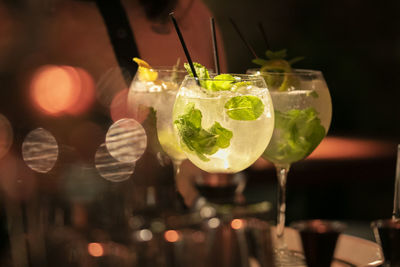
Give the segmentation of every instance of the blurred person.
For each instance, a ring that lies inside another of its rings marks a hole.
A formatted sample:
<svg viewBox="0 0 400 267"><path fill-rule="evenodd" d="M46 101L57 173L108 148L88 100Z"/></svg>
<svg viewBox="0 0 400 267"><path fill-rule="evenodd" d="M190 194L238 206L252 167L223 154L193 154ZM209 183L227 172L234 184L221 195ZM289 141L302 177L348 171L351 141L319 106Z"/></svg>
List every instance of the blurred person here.
<svg viewBox="0 0 400 267"><path fill-rule="evenodd" d="M38 10L41 15L31 19L36 21L34 38L27 45L32 48L24 55L33 59L38 64L42 63L49 64L63 64L82 67L87 70L97 79L103 75L109 69L118 65L102 14L101 6L117 6L119 1L89 0L55 0L47 2L46 10ZM209 19L212 15L210 11L201 0L121 0L122 6L129 22L138 51L138 55L133 55L141 58L154 66L173 66L179 57L184 63L186 59L177 35L168 15L172 10L184 37L193 61L199 62L209 68L213 68L213 54ZM223 52L223 45L220 37L218 37L222 71L226 68L225 56ZM127 31L121 30L110 34L119 36L121 42L130 38ZM130 51L124 51L128 56ZM131 62L132 57L126 59ZM38 5L38 9L44 5Z"/></svg>
<svg viewBox="0 0 400 267"><path fill-rule="evenodd" d="M84 143L70 144L68 125L75 125L87 119L105 124L111 123L109 107L96 102L93 107L83 114L73 117L55 117L56 122L34 110L28 104L26 84L19 83L40 66L49 64L56 65L65 65L83 68L93 77L98 90L108 85L108 105L117 93L128 87L119 70L118 57L126 55L126 63L136 67L136 63L132 62L132 57L136 56L148 62L153 66L173 66L179 57L183 63L187 61L175 30L170 20L169 13L173 11L193 60L213 69L213 53L211 40L210 23L211 12L201 0L120 0L116 1L96 0L50 0L24 4L7 1L0 3L0 12L8 16L0 16L1 30L8 32L9 39L3 41L0 52L0 71L15 73L12 81L8 80L5 84L21 86L13 94L11 100L3 106L11 117L12 123L23 125L23 132L37 125L50 127L57 140L62 143L74 146L77 151L86 149ZM107 21L104 15L108 10L112 13L117 6L123 6L121 12L126 16L132 35L127 28L111 32L108 24L113 22ZM131 37L138 51L118 51L119 55L115 53L116 49L113 45L113 38L123 46ZM226 71L226 61L221 37L217 28L221 71ZM91 142L98 144L103 141L99 132L85 133L85 136L95 136ZM92 161L95 151L85 151L86 160ZM21 138L25 137L25 132L16 134ZM178 181L187 187L186 179ZM22 139L14 143L20 147Z"/></svg>

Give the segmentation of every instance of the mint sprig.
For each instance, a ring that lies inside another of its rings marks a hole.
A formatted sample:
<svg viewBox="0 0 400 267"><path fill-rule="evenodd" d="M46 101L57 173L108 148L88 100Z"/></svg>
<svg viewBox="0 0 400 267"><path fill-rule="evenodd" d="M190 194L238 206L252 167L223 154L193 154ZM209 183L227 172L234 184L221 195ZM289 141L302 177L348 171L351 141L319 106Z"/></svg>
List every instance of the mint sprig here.
<svg viewBox="0 0 400 267"><path fill-rule="evenodd" d="M207 68L198 63L194 62L193 64L197 75L200 81L200 86L210 91L227 91L231 90L234 85L237 81L234 76L233 76L229 74L221 74L216 76L212 79L209 74ZM193 77L193 74L189 64L184 62L184 66L187 71L189 75Z"/></svg>
<svg viewBox="0 0 400 267"><path fill-rule="evenodd" d="M210 77L209 73L207 69L207 68L196 62L193 62L193 65L195 69L197 75L199 79L209 79ZM190 67L189 63L184 63L184 67L188 73L191 77L194 77L193 73Z"/></svg>
<svg viewBox="0 0 400 267"><path fill-rule="evenodd" d="M296 57L292 59L288 60L286 59L287 55L287 49L284 49L276 51L269 50L265 51L266 59L260 58L256 58L252 60L252 62L258 65L262 68L268 65L269 65L275 61L279 61L283 60L286 61L288 66L290 66L304 59L304 57Z"/></svg>
<svg viewBox="0 0 400 267"><path fill-rule="evenodd" d="M283 75L274 75L262 74L269 88L280 91L287 91L292 86L296 84L298 79L296 77L285 74L287 73L291 73L293 64L305 58L303 57L296 57L292 59L288 60L286 59L287 55L287 49L283 49L278 51L267 50L265 54L267 59L257 58L252 60L252 62L260 66L260 71L267 73L280 73Z"/></svg>
<svg viewBox="0 0 400 267"><path fill-rule="evenodd" d="M238 96L230 98L225 104L224 106L229 117L235 120L243 120L248 121L255 120L260 117L264 110L264 105L260 98L254 96L248 95L243 96Z"/></svg>
<svg viewBox="0 0 400 267"><path fill-rule="evenodd" d="M309 155L318 145L322 140L326 133L325 128L321 125L321 121L318 117L318 112L313 108L308 108L306 109L293 109L286 112L282 112L275 110L275 131L280 135L275 142L270 142L263 155L265 158L270 160L275 163L290 163L298 161Z"/></svg>
<svg viewBox="0 0 400 267"><path fill-rule="evenodd" d="M221 148L225 148L229 147L231 139L233 135L232 131L222 127L220 123L215 122L209 130L202 128L201 124L202 118L202 114L200 110L195 108L195 103L190 103L186 105L184 114L178 117L174 122L177 127L181 141L189 151L196 153L199 158L204 161L209 161L209 158L205 155L211 155L217 152Z"/></svg>

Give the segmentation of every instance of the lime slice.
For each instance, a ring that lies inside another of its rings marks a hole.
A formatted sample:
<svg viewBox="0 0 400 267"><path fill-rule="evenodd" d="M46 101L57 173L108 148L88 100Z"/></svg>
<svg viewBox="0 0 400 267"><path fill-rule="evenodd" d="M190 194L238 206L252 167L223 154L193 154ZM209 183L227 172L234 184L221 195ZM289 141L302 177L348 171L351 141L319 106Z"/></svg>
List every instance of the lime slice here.
<svg viewBox="0 0 400 267"><path fill-rule="evenodd" d="M287 74L283 74L284 73L288 73L292 72L291 66L290 65L288 61L281 59L271 59L273 60L268 60L267 63L260 68L260 71L263 72L278 73L279 74L274 75L264 75L264 78L268 86L274 89L274 90L283 91L287 91L289 86L289 78ZM283 75L279 75L280 72Z"/></svg>

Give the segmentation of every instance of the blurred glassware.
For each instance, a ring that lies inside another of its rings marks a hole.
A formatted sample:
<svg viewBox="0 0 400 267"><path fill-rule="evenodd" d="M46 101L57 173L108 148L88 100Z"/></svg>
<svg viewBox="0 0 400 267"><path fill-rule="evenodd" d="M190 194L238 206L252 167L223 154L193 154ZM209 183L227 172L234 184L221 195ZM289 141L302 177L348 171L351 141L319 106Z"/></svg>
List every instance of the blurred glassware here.
<svg viewBox="0 0 400 267"><path fill-rule="evenodd" d="M128 115L140 123L146 120L152 119L152 125L148 125L146 129L148 150L158 161L163 166L173 165L175 179L180 170L180 166L182 162L186 157L179 145L173 131L172 111L178 89L180 84L187 73L185 70L172 67L163 67L149 68L139 67L134 77L129 90L127 104ZM165 199L158 203L170 204L172 209L182 209L182 204L178 195L169 199ZM159 195L163 189L158 188L160 185L154 185L150 191ZM159 184L163 183L165 191L168 180L160 180ZM176 188L174 180L170 181ZM154 168L150 165L146 167L149 169Z"/></svg>
<svg viewBox="0 0 400 267"><path fill-rule="evenodd" d="M384 260L383 266L388 267L400 267L400 220L388 219L382 220L376 220L371 223L371 227L374 233L375 239L382 248L383 253L385 261Z"/></svg>
<svg viewBox="0 0 400 267"><path fill-rule="evenodd" d="M342 222L322 220L315 219L317 220L310 220L294 222L291 226L295 229L299 231L302 243L305 259L308 267L330 267L332 262L335 249L338 238L346 226Z"/></svg>
<svg viewBox="0 0 400 267"><path fill-rule="evenodd" d="M394 199L392 217L394 219L400 219L400 143L397 148L397 160L396 165L395 182L394 187L395 185L394 194Z"/></svg>
<svg viewBox="0 0 400 267"><path fill-rule="evenodd" d="M135 255L135 266L145 267L149 266L184 267L188 266L201 267L246 267L255 266L266 267L273 266L272 247L269 223L254 217L234 218L228 215L220 217L214 207L205 206L197 213L174 215L145 222L138 217L132 219L141 227L133 231L132 240L132 250Z"/></svg>
<svg viewBox="0 0 400 267"><path fill-rule="evenodd" d="M238 173L247 168L257 160L265 149L272 135L274 118L272 102L264 80L260 77L243 74L223 74L219 77L211 72L209 77L195 78L188 75L181 84L174 106L173 113L175 134L179 140L179 144L190 161L196 166L204 171L192 179L201 195L209 201L219 203L231 203L235 201L235 197L240 196L245 184L244 176Z"/></svg>
<svg viewBox="0 0 400 267"><path fill-rule="evenodd" d="M289 252L284 236L284 232L286 216L286 192L287 176L289 172L291 164L302 160L312 153L326 135L330 126L332 114L332 105L329 90L321 71L316 70L294 69L290 72L280 71L267 71L263 72L258 69L248 69L247 73L263 77L271 94L275 115L275 125L273 134L271 140L262 156L265 159L273 163L277 172L278 186L277 226L276 230L277 236L276 250L277 260L283 266L289 266L301 264L301 260Z"/></svg>

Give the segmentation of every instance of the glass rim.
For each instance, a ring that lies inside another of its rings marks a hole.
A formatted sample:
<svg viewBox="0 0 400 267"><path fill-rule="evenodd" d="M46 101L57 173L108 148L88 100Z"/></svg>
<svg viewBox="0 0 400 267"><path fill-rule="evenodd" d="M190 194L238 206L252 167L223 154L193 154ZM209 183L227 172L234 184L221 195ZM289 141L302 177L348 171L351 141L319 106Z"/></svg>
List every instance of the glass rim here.
<svg viewBox="0 0 400 267"><path fill-rule="evenodd" d="M290 226L295 229L299 231L321 232L340 232L344 231L345 228L346 230L346 224L343 222L335 220L316 219L312 219L310 220L302 220L293 222Z"/></svg>
<svg viewBox="0 0 400 267"><path fill-rule="evenodd" d="M371 227L375 227L380 228L382 227L387 228L391 228L400 229L400 219L379 219L371 222Z"/></svg>
<svg viewBox="0 0 400 267"><path fill-rule="evenodd" d="M167 72L172 72L187 73L186 69L180 67L176 69L173 69L173 66L154 66L156 67L147 68L151 71L155 71L160 72L158 71Z"/></svg>
<svg viewBox="0 0 400 267"><path fill-rule="evenodd" d="M229 74L233 76L237 81L256 81L260 80L260 77L258 75L250 74L246 74L226 73L222 73L225 74ZM214 77L218 75L219 74L213 73L208 73L212 76L208 78L194 77L188 74L185 77L185 79L191 80L208 81L227 82L232 80L222 79L215 79Z"/></svg>
<svg viewBox="0 0 400 267"><path fill-rule="evenodd" d="M260 71L260 69L258 68L251 68L246 71L248 72L255 72L249 74L256 75L256 73L264 74L273 76L284 75L304 75L302 76L311 75L322 75L322 71L318 70L308 69L298 69L296 68L292 69L292 72L282 72L264 71Z"/></svg>

